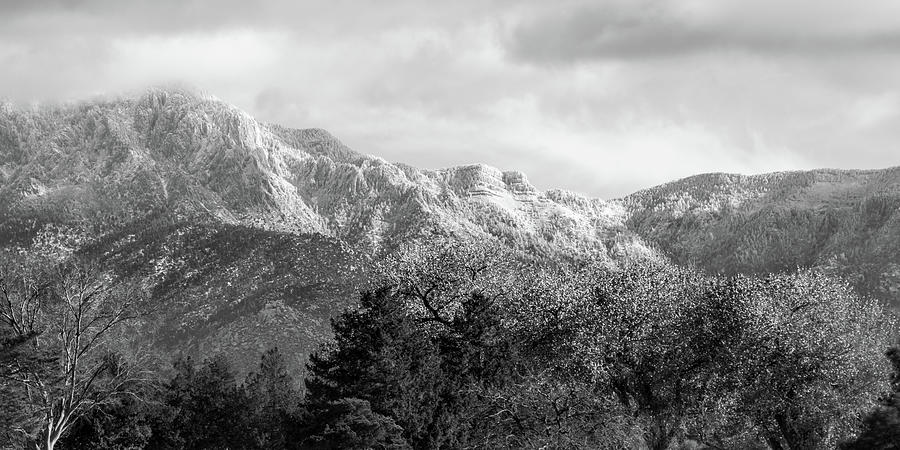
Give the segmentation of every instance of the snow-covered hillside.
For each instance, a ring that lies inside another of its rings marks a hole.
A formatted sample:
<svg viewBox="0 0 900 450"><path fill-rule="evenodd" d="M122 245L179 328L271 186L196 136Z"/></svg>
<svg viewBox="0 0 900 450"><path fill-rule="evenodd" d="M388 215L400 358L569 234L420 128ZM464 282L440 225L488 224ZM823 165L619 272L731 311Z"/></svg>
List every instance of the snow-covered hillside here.
<svg viewBox="0 0 900 450"><path fill-rule="evenodd" d="M195 351L225 351L255 360L257 352L270 345L288 346L300 356L327 337L329 317L353 301L374 261L403 244L423 236L438 235L476 242L493 240L531 258L595 259L608 264L625 257L668 258L716 272L769 272L816 266L845 275L864 293L900 304L900 168L871 171L824 170L749 176L718 174L700 175L644 190L619 200L599 200L563 190L537 191L524 174L477 164L434 170L421 169L352 151L323 129L295 129L259 122L241 110L213 98L185 91L156 89L137 97L30 108L0 105L0 246L26 248L61 257L75 253L89 254L123 277L140 277L165 313L158 339L165 345Z"/></svg>

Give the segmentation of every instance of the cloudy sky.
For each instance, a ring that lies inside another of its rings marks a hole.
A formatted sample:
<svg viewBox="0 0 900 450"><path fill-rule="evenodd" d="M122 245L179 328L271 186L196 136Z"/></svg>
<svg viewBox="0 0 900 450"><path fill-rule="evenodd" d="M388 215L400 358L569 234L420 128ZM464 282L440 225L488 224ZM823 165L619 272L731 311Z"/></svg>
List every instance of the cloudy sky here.
<svg viewBox="0 0 900 450"><path fill-rule="evenodd" d="M125 93L160 84L182 83L235 104L259 118L294 127L324 127L358 151L429 168L479 162L525 172L538 188L560 187L607 199L690 174L718 171L748 173L824 167L873 168L900 165L900 1L774 0L582 1L279 0L254 3L246 0L0 0L0 97L19 102L77 100L103 94Z"/></svg>

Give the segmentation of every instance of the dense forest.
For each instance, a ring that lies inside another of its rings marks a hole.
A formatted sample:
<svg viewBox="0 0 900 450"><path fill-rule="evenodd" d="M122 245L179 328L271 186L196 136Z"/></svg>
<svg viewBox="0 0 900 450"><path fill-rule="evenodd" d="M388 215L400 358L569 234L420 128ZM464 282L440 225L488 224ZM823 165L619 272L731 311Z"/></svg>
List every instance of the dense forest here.
<svg viewBox="0 0 900 450"><path fill-rule="evenodd" d="M495 246L432 240L404 247L372 269L372 279L347 310L331 321L333 337L309 358L304 372L293 370L277 347L264 353L255 371L242 377L225 355L164 355L143 339L159 313L138 282L112 277L89 260L55 262L19 252L0 254L0 441L3 448L76 449L455 449L478 448L589 449L900 449L900 358L893 319L877 301L859 296L845 281L812 269L777 275L713 275L655 260L547 262L531 260Z"/></svg>

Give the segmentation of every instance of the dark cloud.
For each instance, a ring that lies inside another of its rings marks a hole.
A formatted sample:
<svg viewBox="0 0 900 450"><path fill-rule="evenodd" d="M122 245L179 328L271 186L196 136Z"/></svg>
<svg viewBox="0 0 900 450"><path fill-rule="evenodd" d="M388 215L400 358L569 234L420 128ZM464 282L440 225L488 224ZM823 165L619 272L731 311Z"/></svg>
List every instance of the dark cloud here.
<svg viewBox="0 0 900 450"><path fill-rule="evenodd" d="M900 53L900 28L888 26L872 28L846 26L840 22L821 23L834 17L817 17L814 2L806 14L790 20L770 20L770 15L757 16L742 16L739 7L713 18L698 16L694 11L674 8L677 2L637 1L627 3L595 2L562 8L549 14L527 20L514 28L507 42L511 54L518 59L540 63L560 63L602 59L624 60L680 57L713 52L732 51L778 55L787 54L803 56L884 53ZM783 11L788 15L798 15L795 11ZM770 14L777 16L777 9Z"/></svg>

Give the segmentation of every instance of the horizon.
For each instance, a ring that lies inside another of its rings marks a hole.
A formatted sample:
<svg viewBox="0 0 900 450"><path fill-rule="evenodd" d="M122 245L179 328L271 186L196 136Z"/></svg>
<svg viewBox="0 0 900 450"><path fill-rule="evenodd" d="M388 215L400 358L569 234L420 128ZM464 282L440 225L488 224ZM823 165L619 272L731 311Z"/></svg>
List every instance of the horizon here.
<svg viewBox="0 0 900 450"><path fill-rule="evenodd" d="M0 104L6 102L21 110L30 109L73 107L90 103L124 101L138 98L155 91L173 92L196 96L201 99L217 101L236 108L249 115L262 124L284 126L283 124L258 120L253 114L213 94L196 87L175 83L151 86L120 93L101 93L79 99L34 101L24 102L0 98ZM562 186L538 186L533 183L529 173L522 172L530 183L543 192L551 190L564 190L573 192L584 197L610 201L620 200L637 193L669 184L696 177L718 175L750 177L786 173L800 173L830 171L855 172L875 172L900 168L900 164L881 167L859 168L818 167L812 168L750 173L730 172L700 172L687 175L638 188L615 197L602 197ZM438 167L413 166L419 169L434 171L449 170L454 168L477 165L487 165L503 172L518 170L488 164L476 161ZM295 129L318 129L323 130L355 152L360 154L385 159L380 156L357 149L348 144L338 135L327 129L316 127L297 128L289 127ZM385 160L390 163L412 165L404 161Z"/></svg>
<svg viewBox="0 0 900 450"><path fill-rule="evenodd" d="M833 1L762 2L692 1L682 3L567 0L559 4L499 0L425 5L405 0L380 3L269 0L251 7L237 2L117 2L109 0L86 0L75 3L10 1L0 5L5 24L0 33L0 97L19 103L75 101L142 90L162 84L188 86L234 105L259 120L294 128L324 128L355 151L426 169L481 163L524 173L539 190L560 188L608 200L668 182L703 173L759 174L824 168L870 170L896 166L900 126L900 7L885 0L862 6Z"/></svg>
<svg viewBox="0 0 900 450"><path fill-rule="evenodd" d="M900 450L900 88L900 1L872 0L861 5L835 0L457 0L0 0L0 408L0 449L207 449L641 449Z"/></svg>

